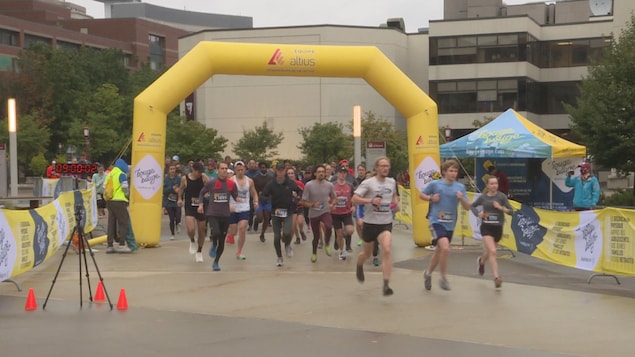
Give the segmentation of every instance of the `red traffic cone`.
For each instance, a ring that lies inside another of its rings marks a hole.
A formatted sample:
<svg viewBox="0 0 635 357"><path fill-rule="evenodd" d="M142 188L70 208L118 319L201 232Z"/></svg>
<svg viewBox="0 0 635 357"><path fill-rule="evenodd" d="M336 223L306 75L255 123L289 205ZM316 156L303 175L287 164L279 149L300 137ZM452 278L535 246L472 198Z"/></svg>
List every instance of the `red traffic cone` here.
<svg viewBox="0 0 635 357"><path fill-rule="evenodd" d="M94 302L105 302L105 298L104 289L103 285L101 281L99 281L98 284L95 294L94 298Z"/></svg>
<svg viewBox="0 0 635 357"><path fill-rule="evenodd" d="M36 301L34 292L33 288L30 288L27 297L25 308L26 311L30 311L37 310L37 301Z"/></svg>
<svg viewBox="0 0 635 357"><path fill-rule="evenodd" d="M128 305L127 300L126 293L124 288L121 288L119 297L117 305L117 309L120 310L126 310L128 309Z"/></svg>

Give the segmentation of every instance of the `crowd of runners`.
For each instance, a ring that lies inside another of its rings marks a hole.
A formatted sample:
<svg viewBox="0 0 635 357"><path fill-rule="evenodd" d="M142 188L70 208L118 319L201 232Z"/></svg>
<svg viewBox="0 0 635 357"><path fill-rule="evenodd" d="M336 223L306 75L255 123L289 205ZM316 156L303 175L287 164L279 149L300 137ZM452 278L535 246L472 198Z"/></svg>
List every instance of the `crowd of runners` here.
<svg viewBox="0 0 635 357"><path fill-rule="evenodd" d="M212 270L221 271L220 262L227 243L235 246L235 259L246 260L244 248L247 231L258 233L260 241L265 243L267 230L272 229L277 267L283 267L285 258L294 257L293 245L310 239L312 250L309 260L314 263L318 261L318 250L323 250L328 257L334 254L341 260L348 260L352 251L353 235L356 231L359 238L356 245L363 246L356 260L356 278L361 283L365 282L363 263L370 258L375 266L381 265L383 276L382 293L387 296L394 293L389 285L392 269L391 241L394 214L401 209L397 181L390 176L390 159L381 156L374 162L371 171L361 164L353 170L347 160L299 168L293 167L289 161L271 163L239 160L234 162L228 157L223 161L209 160L191 160L186 164L181 164L178 156L166 158L166 170L164 184L164 209L169 218L171 240L181 231L183 212L185 230L190 241L189 252L197 263L202 263L204 247L213 261ZM484 263L489 262L497 289L503 283L498 274L495 256L496 243L502 236L503 213L511 214L512 210L506 196L497 192L497 179L493 176L488 179L488 192L472 203L468 201L464 185L457 181L458 163L450 159L442 164L443 179L432 181L418 196L431 204L427 219L431 222L432 242L436 247L428 267L424 271L424 287L431 290L431 275L438 265L440 272L439 286L446 291L450 289L446 274L449 249L457 215L458 203L482 219L481 232L484 237L485 252L477 261L479 274L484 275ZM208 236L210 240L209 248L204 246Z"/></svg>

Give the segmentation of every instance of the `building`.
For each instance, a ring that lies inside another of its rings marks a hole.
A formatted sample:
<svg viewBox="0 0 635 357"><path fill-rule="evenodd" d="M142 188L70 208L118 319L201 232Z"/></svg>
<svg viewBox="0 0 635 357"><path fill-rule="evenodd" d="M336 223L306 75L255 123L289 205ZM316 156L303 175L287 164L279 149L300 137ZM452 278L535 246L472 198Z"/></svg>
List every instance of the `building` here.
<svg viewBox="0 0 635 357"><path fill-rule="evenodd" d="M179 42L179 52L182 57L199 41L217 41L319 45L374 45L381 50L423 90L437 102L439 111L439 126L451 128L451 137L458 137L474 130L473 121L494 117L511 107L542 127L563 136L569 133L569 119L561 103L573 103L578 93L577 87L592 61L600 59L603 48L611 43L614 33L619 33L635 8L635 2L624 0L609 1L579 0L540 2L508 6L501 0L444 0L444 20L431 21L428 29L420 29L418 33L406 34L398 26L358 27L325 25L231 30L206 30L184 36ZM397 128L405 129L404 117L360 79L256 77L217 75L208 81L195 92L195 118L234 142L242 136L242 132L266 121L269 127L284 133L285 141L278 149L283 157L300 158L298 129L311 126L315 123L334 121L349 126L353 105L360 104L364 112L369 111L395 124ZM225 153L232 154L231 143Z"/></svg>
<svg viewBox="0 0 635 357"><path fill-rule="evenodd" d="M96 48L118 48L124 53L127 66L132 69L138 68L143 63L149 63L151 67L156 69L174 64L178 59L178 38L201 28L228 28L251 27L252 21L251 17L201 13L177 10L141 3L137 0L131 3L104 1L112 16L104 19L94 19L87 15L85 8L65 1L53 0L0 0L0 70L17 70L15 62L20 50L27 47L33 42L44 42L56 48L73 49L83 47Z"/></svg>

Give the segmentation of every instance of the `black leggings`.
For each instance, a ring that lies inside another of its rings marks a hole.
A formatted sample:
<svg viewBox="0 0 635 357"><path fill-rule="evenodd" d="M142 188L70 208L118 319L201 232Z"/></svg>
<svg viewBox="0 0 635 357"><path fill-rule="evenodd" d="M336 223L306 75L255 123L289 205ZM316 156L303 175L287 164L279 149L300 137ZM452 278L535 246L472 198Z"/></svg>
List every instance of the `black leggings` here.
<svg viewBox="0 0 635 357"><path fill-rule="evenodd" d="M227 233L229 226L229 217L220 217L208 216L207 218L212 228L212 233L211 238L212 244L216 246L216 256L214 260L215 263L218 263L221 256L224 250L225 241L225 237Z"/></svg>
<svg viewBox="0 0 635 357"><path fill-rule="evenodd" d="M170 222L169 223L169 227L172 235L176 234L175 233L175 226L180 223L181 215L181 207L176 206L178 207L166 207L168 214Z"/></svg>

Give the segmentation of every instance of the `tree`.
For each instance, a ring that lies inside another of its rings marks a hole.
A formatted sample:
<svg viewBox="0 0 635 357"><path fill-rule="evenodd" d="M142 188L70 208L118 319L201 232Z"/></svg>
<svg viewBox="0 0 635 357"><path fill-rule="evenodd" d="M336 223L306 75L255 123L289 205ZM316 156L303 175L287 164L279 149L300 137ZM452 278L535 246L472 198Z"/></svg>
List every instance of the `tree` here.
<svg viewBox="0 0 635 357"><path fill-rule="evenodd" d="M224 152L228 139L218 135L217 129L207 128L199 122L193 121L187 121L172 112L167 118L166 151L167 155L179 155L182 161L193 159L208 157L220 157L220 153Z"/></svg>
<svg viewBox="0 0 635 357"><path fill-rule="evenodd" d="M302 128L298 130L303 139L302 143L297 146L306 157L306 161L315 164L333 161L337 162L343 158L349 158L353 153L353 146L352 135L344 134L342 123L327 122L329 123L316 123L311 127Z"/></svg>
<svg viewBox="0 0 635 357"><path fill-rule="evenodd" d="M370 141L386 141L386 153L391 161L391 174L396 176L397 173L405 172L408 168L408 156L407 137L406 132L397 129L390 123L382 118L376 118L372 111L367 111L362 119L362 127L361 140L363 144ZM368 170L373 170L374 163L366 162ZM366 152L365 145L362 145L362 156L365 156Z"/></svg>
<svg viewBox="0 0 635 357"><path fill-rule="evenodd" d="M627 173L635 171L635 162L629 154L635 151L635 17L631 15L631 19L621 34L618 41L613 43L605 49L601 62L590 67L588 76L582 81L580 88L580 95L575 105L563 105L572 118L572 132L584 142L594 162L606 167L615 168L622 173Z"/></svg>
<svg viewBox="0 0 635 357"><path fill-rule="evenodd" d="M267 126L267 122L265 120L262 126L257 126L251 130L247 130L243 129L243 136L239 139L237 143L233 144L233 152L240 158L246 158L253 159L257 161L269 160L278 156L277 146L283 141L284 137L282 132L275 133L272 129Z"/></svg>

